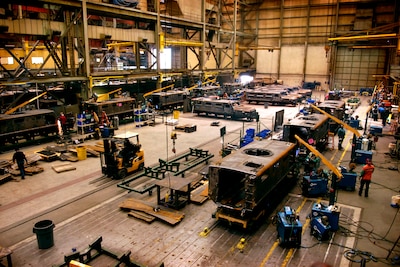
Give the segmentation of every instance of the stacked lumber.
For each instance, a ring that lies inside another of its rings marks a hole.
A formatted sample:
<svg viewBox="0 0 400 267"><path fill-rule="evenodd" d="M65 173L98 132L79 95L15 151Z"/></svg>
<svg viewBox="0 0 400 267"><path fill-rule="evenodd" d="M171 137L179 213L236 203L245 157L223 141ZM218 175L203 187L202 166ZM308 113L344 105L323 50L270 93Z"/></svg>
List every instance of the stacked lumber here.
<svg viewBox="0 0 400 267"><path fill-rule="evenodd" d="M0 184L1 184L8 181L13 179L10 173L6 173L1 175L0 176Z"/></svg>
<svg viewBox="0 0 400 267"><path fill-rule="evenodd" d="M25 166L24 168L26 176L27 175L32 175L40 173L44 171L44 168L37 166ZM15 163L13 168L9 173L14 176L20 176L20 172L18 168Z"/></svg>
<svg viewBox="0 0 400 267"><path fill-rule="evenodd" d="M97 145L86 145L87 152L88 151L94 151L98 153L104 152L104 147L103 145L99 145L95 144Z"/></svg>
<svg viewBox="0 0 400 267"><path fill-rule="evenodd" d="M44 171L45 170L41 167L37 166L29 166L24 168L26 174L28 175L32 175L40 173Z"/></svg>
<svg viewBox="0 0 400 267"><path fill-rule="evenodd" d="M96 151L94 148L93 150L94 146L90 146L86 145L84 146L86 150L87 156L90 156L99 157L100 155L99 151ZM68 151L73 153L76 154L77 154L77 150L75 149L78 147L70 147Z"/></svg>
<svg viewBox="0 0 400 267"><path fill-rule="evenodd" d="M39 155L35 153L34 154L30 154L26 156L28 163L29 164L31 165L36 163L41 160L42 160L42 157Z"/></svg>
<svg viewBox="0 0 400 267"><path fill-rule="evenodd" d="M175 225L179 223L184 217L184 213L161 206L154 205L146 202L131 198L130 198L123 201L119 206L121 210L129 211L128 216L129 216L141 219L149 222L153 221L152 218L153 217L160 220L170 224Z"/></svg>

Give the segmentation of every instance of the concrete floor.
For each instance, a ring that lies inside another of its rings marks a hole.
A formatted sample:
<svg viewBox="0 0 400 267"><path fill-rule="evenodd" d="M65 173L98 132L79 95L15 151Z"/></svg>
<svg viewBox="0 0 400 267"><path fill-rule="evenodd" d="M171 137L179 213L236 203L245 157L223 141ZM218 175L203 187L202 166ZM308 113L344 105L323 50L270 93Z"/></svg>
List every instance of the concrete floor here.
<svg viewBox="0 0 400 267"><path fill-rule="evenodd" d="M210 199L201 205L190 204L184 207L185 218L175 227L158 221L149 224L132 218L118 208L120 203L130 197L156 204L156 198L147 194L130 193L116 186L117 181L102 177L99 158L91 157L73 164L76 170L56 174L52 167L63 162L38 162L44 171L22 180L18 178L0 185L0 245L12 248L13 266L56 266L64 263L64 255L70 254L73 250L82 251L100 235L103 239L102 246L120 255L130 250L132 259L146 266L158 266L161 261L168 266L309 266L314 262L325 262L333 266L360 266L360 257L356 256L353 262L343 256L349 249L356 253L370 252L379 262L373 262L369 256L366 266L372 267L390 265L392 257L400 255L400 246L396 246L390 257L386 259L400 233L398 209L390 206L392 196L400 194L400 176L398 171L389 169L398 166L398 160L387 155L389 143L395 141L392 135L380 137L372 158L376 168L368 198L358 196L357 192L339 190L336 203L341 210L339 228L330 241L322 242L311 236L307 219L313 204L318 201L326 202L327 198L312 199L302 196L299 186L294 187L259 228L252 232L244 232L216 222L212 215L216 207ZM221 148L220 127L226 126L227 132L223 143L237 143L241 132L250 127L256 128L255 122L251 123L199 117L189 113L180 113L179 124L197 124L197 131L192 133L177 132L176 155L184 153L190 148L202 148L214 154L212 161L222 160L218 152ZM122 125L117 132L135 131L139 133L141 142L145 152L146 166L155 166L159 159L172 159L175 155L172 151L171 126L166 126L159 117L156 126L138 127L134 124ZM282 248L277 246L275 225L271 221L272 216L286 205L298 210L303 227L302 247L297 249ZM32 231L35 223L43 220L51 220L54 224L54 247L39 250L36 236ZM323 155L335 165L349 166L351 146L350 141L352 136L347 133L344 144L345 150L328 150ZM261 128L271 128L274 114L283 108L274 106L266 108L255 105L260 114ZM102 256L92 262L91 266L115 266L115 260ZM364 122L368 98L363 97L363 104L355 111ZM285 107L285 119L293 118L300 107ZM51 143L22 149L28 156ZM11 151L0 155L0 159L12 159ZM198 235L206 227L211 230L206 237ZM239 249L241 237L246 239L244 249ZM221 122L219 127L211 127L210 123L217 120ZM88 140L83 144L93 144L96 140ZM389 133L391 126L386 126L384 133ZM356 171L360 172L362 166L358 165ZM368 121L368 125L377 123ZM199 166L194 172L205 166ZM6 264L4 258L0 263Z"/></svg>

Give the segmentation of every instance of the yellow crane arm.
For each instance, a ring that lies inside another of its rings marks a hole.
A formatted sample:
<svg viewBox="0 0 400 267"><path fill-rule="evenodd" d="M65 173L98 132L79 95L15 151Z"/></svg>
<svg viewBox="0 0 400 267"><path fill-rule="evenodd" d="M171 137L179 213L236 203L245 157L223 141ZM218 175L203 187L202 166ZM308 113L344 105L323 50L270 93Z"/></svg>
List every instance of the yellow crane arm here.
<svg viewBox="0 0 400 267"><path fill-rule="evenodd" d="M211 78L213 79L208 79L204 82L200 83L203 85L204 85L208 83L215 83L217 79L215 78ZM189 91L192 90L199 87L198 86L197 84L193 86L186 89L187 90Z"/></svg>
<svg viewBox="0 0 400 267"><path fill-rule="evenodd" d="M312 108L327 116L331 119L337 123L341 125L348 130L352 132L358 137L362 136L361 135L358 131L344 122L333 116L323 110L319 108L314 105L311 105Z"/></svg>
<svg viewBox="0 0 400 267"><path fill-rule="evenodd" d="M342 179L343 176L341 172L327 159L317 150L302 139L297 135L295 135L295 138L308 149L318 157L319 157L324 164L332 171L333 171L339 180Z"/></svg>
<svg viewBox="0 0 400 267"><path fill-rule="evenodd" d="M150 95L154 93L160 92L164 90L169 88L174 87L174 84L172 84L158 89L156 89L152 91L146 93L142 96L145 98Z"/></svg>
<svg viewBox="0 0 400 267"><path fill-rule="evenodd" d="M117 92L122 90L122 88L117 88L119 89L116 89L112 91L102 94L99 95L96 102L100 102L103 101L108 100L110 95Z"/></svg>
<svg viewBox="0 0 400 267"><path fill-rule="evenodd" d="M23 107L33 101L41 97L46 94L47 94L47 91L44 92L20 104L13 108L12 108L5 112L5 114L9 115L12 114L20 108Z"/></svg>

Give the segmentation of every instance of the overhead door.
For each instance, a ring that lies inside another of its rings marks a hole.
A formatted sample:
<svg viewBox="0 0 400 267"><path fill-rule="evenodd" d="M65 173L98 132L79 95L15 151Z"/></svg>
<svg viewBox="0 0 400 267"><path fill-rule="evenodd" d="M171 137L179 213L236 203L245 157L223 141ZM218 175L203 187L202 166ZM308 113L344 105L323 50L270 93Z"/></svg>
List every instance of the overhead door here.
<svg viewBox="0 0 400 267"><path fill-rule="evenodd" d="M334 82L331 88L350 90L355 90L357 91L361 88L367 88L374 87L376 80L381 80L373 75L381 75L385 74L386 49L353 49L346 47L338 47L335 69Z"/></svg>

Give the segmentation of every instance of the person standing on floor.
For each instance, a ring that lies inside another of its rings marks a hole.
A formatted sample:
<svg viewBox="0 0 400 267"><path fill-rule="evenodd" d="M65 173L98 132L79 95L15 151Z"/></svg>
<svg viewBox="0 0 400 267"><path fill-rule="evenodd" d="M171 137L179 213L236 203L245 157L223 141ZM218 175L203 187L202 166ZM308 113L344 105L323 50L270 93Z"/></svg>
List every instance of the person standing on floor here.
<svg viewBox="0 0 400 267"><path fill-rule="evenodd" d="M20 171L21 179L25 179L25 172L24 167L25 161L28 165L28 163L27 159L24 153L17 148L16 147L13 157L13 162L14 164L17 163L18 168Z"/></svg>
<svg viewBox="0 0 400 267"><path fill-rule="evenodd" d="M341 150L342 150L342 144L346 133L342 125L341 125L338 130L337 132L338 138L338 149Z"/></svg>
<svg viewBox="0 0 400 267"><path fill-rule="evenodd" d="M367 159L366 161L366 165L363 166L360 176L360 181L359 196L361 196L363 191L364 186L365 184L365 192L364 196L367 197L368 197L369 190L369 186L372 178L372 173L374 172L374 168L375 168L370 159Z"/></svg>
<svg viewBox="0 0 400 267"><path fill-rule="evenodd" d="M61 111L59 118L59 119L61 126L63 134L66 134L67 130L66 123L67 125L67 119L64 113L62 112Z"/></svg>

